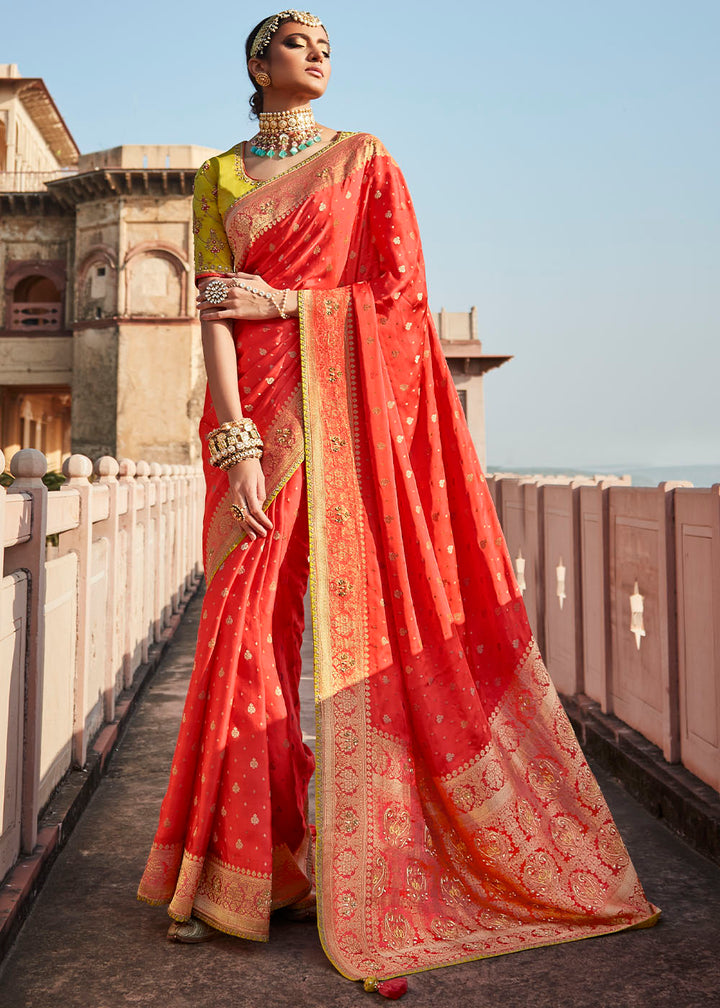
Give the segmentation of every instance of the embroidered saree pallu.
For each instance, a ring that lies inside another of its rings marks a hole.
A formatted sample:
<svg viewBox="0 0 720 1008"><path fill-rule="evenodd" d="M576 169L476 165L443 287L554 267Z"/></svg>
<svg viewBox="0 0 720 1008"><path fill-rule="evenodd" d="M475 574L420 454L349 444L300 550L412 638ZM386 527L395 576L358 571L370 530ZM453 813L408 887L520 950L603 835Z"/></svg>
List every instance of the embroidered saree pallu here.
<svg viewBox="0 0 720 1008"><path fill-rule="evenodd" d="M614 822L566 718L534 642L503 537L429 311L417 224L401 172L379 142L368 135L340 134L330 145L270 182L256 183L245 174L240 147L206 163L196 185L196 239L201 273L241 271L260 274L272 286L300 289L299 343L297 321L237 325L241 399L272 448L264 460L270 509L277 509L302 471L307 492L316 700L316 876L319 930L325 951L338 970L349 978L385 977L651 924L659 912L647 901ZM210 471L206 533L209 578L234 579L266 545L246 542L227 518L227 479Z"/></svg>

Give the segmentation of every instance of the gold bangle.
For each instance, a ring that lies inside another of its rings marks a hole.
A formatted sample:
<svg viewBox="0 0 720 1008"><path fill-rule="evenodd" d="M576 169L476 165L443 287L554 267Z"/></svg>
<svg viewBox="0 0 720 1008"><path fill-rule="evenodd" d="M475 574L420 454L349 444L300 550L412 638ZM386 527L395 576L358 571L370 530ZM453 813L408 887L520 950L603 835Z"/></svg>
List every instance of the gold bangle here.
<svg viewBox="0 0 720 1008"><path fill-rule="evenodd" d="M232 420L224 423L209 433L208 438L219 431L228 430L237 427L244 427L254 423L249 417L243 417L238 420Z"/></svg>
<svg viewBox="0 0 720 1008"><path fill-rule="evenodd" d="M240 436L244 438L248 435L252 437L261 437L254 422L248 418L243 418L243 421L231 421L212 431L207 436L208 443L209 442Z"/></svg>
<svg viewBox="0 0 720 1008"><path fill-rule="evenodd" d="M238 420L232 420L224 423L212 431L207 435L208 439L219 432L235 428L255 428L256 426L251 418L247 417L242 417Z"/></svg>
<svg viewBox="0 0 720 1008"><path fill-rule="evenodd" d="M250 418L244 417L240 420L227 422L209 433L207 437L210 464L219 468L227 468L231 459L238 459L248 453L248 457L262 457L263 443L255 424Z"/></svg>
<svg viewBox="0 0 720 1008"><path fill-rule="evenodd" d="M253 458L260 459L262 458L262 450L255 450L253 451L239 452L232 455L218 463L216 467L226 471L234 466L241 461Z"/></svg>
<svg viewBox="0 0 720 1008"><path fill-rule="evenodd" d="M224 452L211 455L209 460L211 465L220 468L224 468L229 459L240 456L257 457L261 457L263 453L263 444L256 442L251 444L242 446L235 446Z"/></svg>

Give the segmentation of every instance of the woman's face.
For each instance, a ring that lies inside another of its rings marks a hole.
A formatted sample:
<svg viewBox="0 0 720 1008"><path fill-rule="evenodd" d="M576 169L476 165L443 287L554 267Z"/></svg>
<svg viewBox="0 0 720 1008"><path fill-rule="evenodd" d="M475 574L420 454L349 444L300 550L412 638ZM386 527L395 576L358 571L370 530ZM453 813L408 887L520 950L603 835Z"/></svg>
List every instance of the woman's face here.
<svg viewBox="0 0 720 1008"><path fill-rule="evenodd" d="M330 47L324 27L314 28L289 21L282 24L274 34L264 58L260 60L251 60L249 66L252 74L253 64L257 64L256 71L263 68L270 76L272 81L271 90L278 92L289 92L295 96L306 95L307 100L321 97L326 90L330 75Z"/></svg>

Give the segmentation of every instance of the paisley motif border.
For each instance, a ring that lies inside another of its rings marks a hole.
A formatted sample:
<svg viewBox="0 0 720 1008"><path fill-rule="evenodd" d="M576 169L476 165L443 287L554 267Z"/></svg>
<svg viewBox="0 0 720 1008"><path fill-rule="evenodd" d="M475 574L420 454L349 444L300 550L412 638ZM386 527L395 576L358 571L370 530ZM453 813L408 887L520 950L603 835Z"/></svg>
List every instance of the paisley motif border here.
<svg viewBox="0 0 720 1008"><path fill-rule="evenodd" d="M273 848L273 874L250 872L232 865L215 856L198 857L188 852L180 845L153 845L138 899L152 905L168 905L168 916L177 921L188 921L191 916L197 916L224 933L260 942L268 941L269 929L267 912L287 906L306 895L309 887L305 882L298 888L298 881L312 877L312 844L309 830L296 856L283 844Z"/></svg>
<svg viewBox="0 0 720 1008"><path fill-rule="evenodd" d="M498 820L508 813L501 783L486 810L474 800L474 786L493 787L498 748L493 745L456 773L431 784L427 811L439 836L417 834L418 827L396 801L407 785L375 771L373 750L381 733L371 727L370 711L365 551L368 535L354 450L363 450L357 438L357 381L352 329L354 312L350 289L303 292L300 296L300 334L310 546L310 587L315 653L318 932L326 955L347 979L383 978L645 926L657 920L657 910L646 901L619 837L607 827L607 851L622 862L607 869L620 875L605 904L593 887L594 881L578 862L575 883L567 878L559 910L545 918L516 919L510 900L508 913L492 913L494 894L483 893L475 871L462 867L467 855L453 819L488 832L483 857L503 856L494 849L493 811ZM576 801L587 806L589 818L611 817L575 739L534 643L519 658L510 689L490 719L494 738L524 722L551 743L549 749L563 761L559 774L575 781ZM439 891L447 911L432 919L409 919L402 903L382 903L386 844L415 850L400 857L408 866L407 887L421 898L426 886ZM541 755L532 753L527 772L537 774L527 785L546 806L557 783ZM545 836L539 843L544 859L532 861L533 851L526 842L527 883L520 889L533 904L532 885L546 885L548 870ZM456 797L458 813L448 820L437 790ZM573 822L558 824L559 847L572 836ZM398 744L397 765L407 764L406 746L387 736L388 745ZM571 905L573 883L577 889L576 910ZM438 861L437 838L446 849Z"/></svg>
<svg viewBox="0 0 720 1008"><path fill-rule="evenodd" d="M354 459L356 445L354 393L356 366L349 327L352 319L349 291L303 292L300 296L300 328L310 544L310 589L315 652L316 750L316 884L318 899L318 928L324 950L337 969L350 980L360 978L342 952L337 934L338 916L334 907L333 859L335 836L351 837L353 845L364 849L368 841L369 811L365 787L351 797L337 791L334 766L339 753L345 770L363 781L366 770L368 710L367 679L368 661L363 509ZM352 899L364 906L364 874L356 873L360 892L353 892Z"/></svg>

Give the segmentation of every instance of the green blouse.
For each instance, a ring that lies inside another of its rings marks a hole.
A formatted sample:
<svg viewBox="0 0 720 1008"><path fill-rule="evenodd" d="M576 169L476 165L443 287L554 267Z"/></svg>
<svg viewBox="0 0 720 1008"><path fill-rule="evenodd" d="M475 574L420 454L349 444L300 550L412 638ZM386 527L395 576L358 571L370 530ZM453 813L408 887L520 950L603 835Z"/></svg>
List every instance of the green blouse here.
<svg viewBox="0 0 720 1008"><path fill-rule="evenodd" d="M226 213L237 200L252 190L257 184L246 175L243 169L240 144L221 154L211 158L202 165L195 178L193 202L193 225L196 273L214 272L225 273L233 271L233 255L227 240L223 222Z"/></svg>

